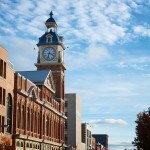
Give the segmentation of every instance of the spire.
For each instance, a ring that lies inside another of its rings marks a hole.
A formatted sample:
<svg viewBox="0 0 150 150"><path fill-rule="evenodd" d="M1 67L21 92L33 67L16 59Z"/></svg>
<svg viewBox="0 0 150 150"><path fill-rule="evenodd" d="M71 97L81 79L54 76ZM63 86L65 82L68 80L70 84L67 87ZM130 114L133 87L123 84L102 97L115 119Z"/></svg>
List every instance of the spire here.
<svg viewBox="0 0 150 150"><path fill-rule="evenodd" d="M49 15L50 15L51 19L53 15L53 14L52 10Z"/></svg>

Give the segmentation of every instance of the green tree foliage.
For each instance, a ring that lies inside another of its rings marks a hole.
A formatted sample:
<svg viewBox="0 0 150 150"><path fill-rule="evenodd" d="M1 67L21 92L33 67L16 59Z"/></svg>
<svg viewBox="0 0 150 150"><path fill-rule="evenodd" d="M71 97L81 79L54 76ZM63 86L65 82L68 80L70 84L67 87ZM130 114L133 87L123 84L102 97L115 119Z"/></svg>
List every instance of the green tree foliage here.
<svg viewBox="0 0 150 150"><path fill-rule="evenodd" d="M141 148L144 150L150 150L150 108L148 111L144 111L144 112L138 114L137 116L137 120L134 122L137 124L136 127L136 137L135 137L133 142L134 146L138 146L136 147Z"/></svg>

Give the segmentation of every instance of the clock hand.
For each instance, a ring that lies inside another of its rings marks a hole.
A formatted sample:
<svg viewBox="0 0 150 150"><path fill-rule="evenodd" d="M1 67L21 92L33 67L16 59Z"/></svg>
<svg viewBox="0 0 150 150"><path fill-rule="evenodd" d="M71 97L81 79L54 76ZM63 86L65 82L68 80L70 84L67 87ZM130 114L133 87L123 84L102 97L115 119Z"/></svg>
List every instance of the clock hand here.
<svg viewBox="0 0 150 150"><path fill-rule="evenodd" d="M50 58L50 54L51 54L49 50L48 54L48 58Z"/></svg>

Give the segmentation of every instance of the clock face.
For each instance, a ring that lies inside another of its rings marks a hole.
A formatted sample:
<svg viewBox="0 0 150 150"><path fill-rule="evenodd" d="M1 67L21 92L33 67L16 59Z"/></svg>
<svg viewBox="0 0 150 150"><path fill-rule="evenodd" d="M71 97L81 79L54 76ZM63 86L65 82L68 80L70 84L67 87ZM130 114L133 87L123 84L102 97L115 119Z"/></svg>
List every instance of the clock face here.
<svg viewBox="0 0 150 150"><path fill-rule="evenodd" d="M56 50L55 49L51 47L48 47L44 49L43 53L43 57L47 60L49 61L54 59L56 55Z"/></svg>

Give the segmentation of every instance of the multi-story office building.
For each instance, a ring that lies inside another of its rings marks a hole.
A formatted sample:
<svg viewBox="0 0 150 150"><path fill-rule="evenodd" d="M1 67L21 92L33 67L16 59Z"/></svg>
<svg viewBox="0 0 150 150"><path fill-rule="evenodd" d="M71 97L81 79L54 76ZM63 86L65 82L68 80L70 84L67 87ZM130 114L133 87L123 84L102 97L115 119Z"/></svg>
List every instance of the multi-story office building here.
<svg viewBox="0 0 150 150"><path fill-rule="evenodd" d="M44 34L39 38L38 47L38 57L36 65L37 69L36 71L19 71L14 73L12 66L10 62L8 62L8 53L4 48L0 48L0 107L0 128L3 133L7 132L10 138L12 139L11 150L60 150L64 149L65 145L65 124L66 118L64 109L65 105L64 96L65 71L64 60L64 52L63 37L57 34L57 24L53 18L53 14L51 11L50 17L45 23L46 30Z"/></svg>
<svg viewBox="0 0 150 150"><path fill-rule="evenodd" d="M81 136L81 104L80 99L78 95L74 93L70 94L65 94L65 109L67 117L66 127L67 141L68 150L78 149L79 150L85 150L85 145L86 144L82 143Z"/></svg>
<svg viewBox="0 0 150 150"><path fill-rule="evenodd" d="M91 127L88 123L82 123L82 142L85 143L85 150L91 150L92 148L92 140Z"/></svg>
<svg viewBox="0 0 150 150"><path fill-rule="evenodd" d="M108 150L108 135L106 134L92 134L92 136L96 139L96 143L100 144L98 145L103 145L105 150Z"/></svg>

